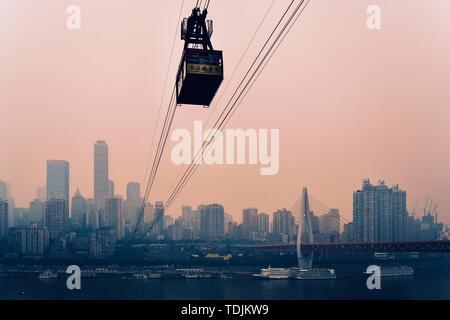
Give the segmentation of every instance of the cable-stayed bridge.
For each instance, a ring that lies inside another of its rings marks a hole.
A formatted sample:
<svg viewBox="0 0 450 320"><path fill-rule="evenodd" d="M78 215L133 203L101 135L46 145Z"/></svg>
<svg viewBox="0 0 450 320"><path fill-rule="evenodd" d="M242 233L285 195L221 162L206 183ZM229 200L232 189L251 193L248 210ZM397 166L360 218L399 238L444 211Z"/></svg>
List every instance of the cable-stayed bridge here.
<svg viewBox="0 0 450 320"><path fill-rule="evenodd" d="M436 240L424 241L407 241L385 242L343 242L339 240L334 242L315 241L313 233L314 225L313 219L321 219L325 233L332 234L333 232L339 234L340 230L341 218L345 224L349 222L341 217L337 218L329 215L330 209L325 205L308 194L306 187L301 196L294 204L291 210L298 219L298 230L301 231L301 236L297 236L297 244L291 244L282 243L254 245L242 245L241 247L272 251L285 251L292 252L297 251L297 256L299 260L299 264L308 267L312 262L313 253L328 254L365 253L445 253L450 253L450 229L447 230L440 234Z"/></svg>

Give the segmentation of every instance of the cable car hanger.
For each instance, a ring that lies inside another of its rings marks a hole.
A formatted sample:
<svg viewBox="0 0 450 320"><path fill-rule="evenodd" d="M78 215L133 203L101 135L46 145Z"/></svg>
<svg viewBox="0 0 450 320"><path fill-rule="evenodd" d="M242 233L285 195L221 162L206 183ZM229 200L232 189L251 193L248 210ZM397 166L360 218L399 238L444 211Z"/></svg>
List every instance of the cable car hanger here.
<svg viewBox="0 0 450 320"><path fill-rule="evenodd" d="M184 50L188 49L190 45L201 45L204 50L214 50L211 42L211 38L213 30L213 25L211 20L206 20L207 15L208 13L207 9L201 10L198 6L192 10L192 15L188 18L184 18L181 24L181 40L185 40Z"/></svg>

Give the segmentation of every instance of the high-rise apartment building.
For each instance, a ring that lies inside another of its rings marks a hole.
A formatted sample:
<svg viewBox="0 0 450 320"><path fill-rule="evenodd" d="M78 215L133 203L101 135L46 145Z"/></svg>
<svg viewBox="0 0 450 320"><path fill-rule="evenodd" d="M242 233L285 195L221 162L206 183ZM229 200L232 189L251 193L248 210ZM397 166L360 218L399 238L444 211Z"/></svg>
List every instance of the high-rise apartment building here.
<svg viewBox="0 0 450 320"><path fill-rule="evenodd" d="M105 226L113 228L117 240L124 239L124 219L122 209L122 198L118 197L111 198L105 198Z"/></svg>
<svg viewBox="0 0 450 320"><path fill-rule="evenodd" d="M45 226L48 230L50 239L54 239L65 235L68 231L68 222L69 218L68 213L66 201L63 199L51 199L45 203Z"/></svg>
<svg viewBox="0 0 450 320"><path fill-rule="evenodd" d="M276 238L284 239L282 240L292 241L294 237L295 225L295 217L292 212L285 209L284 209L273 212L272 233Z"/></svg>
<svg viewBox="0 0 450 320"><path fill-rule="evenodd" d="M242 226L244 234L245 237L249 237L253 232L258 232L258 227L259 229L258 222L258 209L254 208L250 208L248 209L243 209L243 214L242 212L243 217L243 221Z"/></svg>
<svg viewBox="0 0 450 320"><path fill-rule="evenodd" d="M355 237L356 242L396 241L403 241L405 238L405 233L408 214L406 208L406 192L402 190L397 186L390 188L385 185L384 181L380 181L378 185L372 185L369 180L364 180L362 189L354 192L353 197L353 217Z"/></svg>
<svg viewBox="0 0 450 320"><path fill-rule="evenodd" d="M44 203L46 202L39 199L34 199L36 200L31 201L29 205L30 219L32 223L36 223L40 226L44 226L45 208Z"/></svg>
<svg viewBox="0 0 450 320"><path fill-rule="evenodd" d="M70 200L69 197L69 162L62 160L47 160L47 181L46 185L47 197L47 201L54 199L61 199L65 201L65 205L66 215L69 216L69 207L68 205Z"/></svg>
<svg viewBox="0 0 450 320"><path fill-rule="evenodd" d="M224 237L224 210L223 206L216 204L212 204L214 205L209 205L202 208L200 214L200 235L202 239L211 240L216 239L220 239Z"/></svg>

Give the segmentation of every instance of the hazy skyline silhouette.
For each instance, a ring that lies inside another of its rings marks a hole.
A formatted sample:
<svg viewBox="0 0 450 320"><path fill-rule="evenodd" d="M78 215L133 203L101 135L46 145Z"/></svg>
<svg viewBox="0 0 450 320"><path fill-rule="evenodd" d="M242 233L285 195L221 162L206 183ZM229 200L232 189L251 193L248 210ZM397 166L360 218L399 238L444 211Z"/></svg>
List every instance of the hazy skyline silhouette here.
<svg viewBox="0 0 450 320"><path fill-rule="evenodd" d="M450 80L450 3L431 1L348 0L332 2L312 1L230 123L231 128L280 129L280 170L276 176L260 176L258 166L201 166L168 214L179 215L183 204L222 203L226 211L240 221L242 208L255 207L270 214L278 208L289 208L300 195L303 186L330 208L339 208L346 219L352 217L352 191L361 187L362 178L384 179L388 185L397 184L407 191L409 209L420 199L417 214L421 214L427 195L440 202L440 217L450 221L450 91L446 87ZM85 197L93 197L93 143L103 139L109 144L109 178L114 181L117 194L125 194L126 184L131 181L143 182L146 165L166 70L181 1L99 1L77 0L73 1L3 0L0 7L0 109L3 121L0 127L0 179L11 183L17 206L26 206L35 196L37 186L45 185L46 159L59 159L70 161L70 195L74 195L77 185ZM209 18L214 20L213 45L224 52L225 85L271 0L211 1ZM192 129L194 120L206 120L212 111L215 119L289 1L278 0L220 104L207 109L185 106L179 108L172 129L183 128ZM165 201L180 167L170 163L170 150L174 144L169 141L150 201ZM378 31L368 31L366 8L372 4L380 5L382 12L382 28ZM81 31L69 31L66 26L68 4L80 5L82 17ZM177 38L163 109L167 107L169 92L174 84L175 73L182 51L182 41ZM186 1L182 16L189 16L195 1Z"/></svg>

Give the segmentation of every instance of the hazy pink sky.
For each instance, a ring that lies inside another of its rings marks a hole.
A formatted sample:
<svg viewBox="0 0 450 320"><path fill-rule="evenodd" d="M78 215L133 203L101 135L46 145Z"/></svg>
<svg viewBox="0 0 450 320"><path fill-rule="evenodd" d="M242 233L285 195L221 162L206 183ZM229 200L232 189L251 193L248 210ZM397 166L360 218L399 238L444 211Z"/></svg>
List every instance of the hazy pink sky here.
<svg viewBox="0 0 450 320"><path fill-rule="evenodd" d="M268 213L283 207L290 208L304 186L308 186L311 194L329 206L339 208L348 220L352 214L352 191L360 187L362 178L385 179L388 184L399 184L408 191L408 208L412 208L418 198L422 209L427 195L440 201L439 213L449 222L450 210L450 1L345 0L335 1L312 0L309 6L229 125L233 128L280 128L281 159L279 175L259 176L259 166L225 166L201 167L169 213L178 215L182 204L220 203L240 221L243 207L256 207ZM123 194L127 182L143 180L172 40L181 1L117 0L1 0L0 7L0 179L11 182L17 205L26 207L35 194L36 187L45 184L46 159L63 159L70 162L71 195L79 185L85 197L93 195L93 145L96 140L106 139L110 152L110 177L115 182L116 193ZM224 52L227 81L271 0L211 0L210 15L215 27L213 44ZM169 189L180 168L172 165L167 152L150 201L166 200ZM211 112L222 110L223 103L210 109L183 107L178 110L173 128L192 128L194 120L206 120ZM278 0L248 55L253 58L289 0ZM382 30L370 32L366 26L366 9L372 3L382 8ZM68 4L78 4L82 11L82 27L80 31L69 31L66 26ZM181 54L182 41L177 41L169 82L173 86L176 65ZM195 1L188 0L182 14L187 17ZM236 77L224 96L228 97L240 77ZM248 58L240 70L240 75L249 64Z"/></svg>

